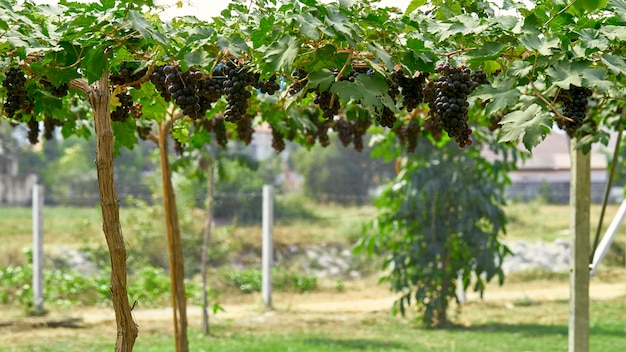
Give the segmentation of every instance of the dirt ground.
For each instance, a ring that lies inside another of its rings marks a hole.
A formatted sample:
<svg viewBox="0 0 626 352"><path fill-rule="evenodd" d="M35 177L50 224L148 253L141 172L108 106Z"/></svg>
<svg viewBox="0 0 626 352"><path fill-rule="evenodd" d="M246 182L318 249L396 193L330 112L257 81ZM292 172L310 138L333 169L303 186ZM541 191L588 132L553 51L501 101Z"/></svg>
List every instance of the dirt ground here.
<svg viewBox="0 0 626 352"><path fill-rule="evenodd" d="M377 285L373 279L345 282L345 291L339 292L329 285L318 292L306 294L275 292L272 297L273 309L267 309L263 306L260 294L240 295L223 298L221 303L225 310L210 318L212 323L226 322L239 326L271 326L279 329L283 326L287 326L291 329L330 320L346 321L356 319L362 319L375 313L382 315L388 313L397 295L390 293L386 285ZM22 312L4 306L0 311L0 346L18 346L21 341L61 338L75 336L77 327L81 329L81 335L92 336L109 336L115 333L115 317L112 308L82 307L69 310L54 310L44 317L24 317ZM531 283L512 283L501 286L489 286L482 300L486 302L502 303L529 300L537 301L554 300L566 300L569 296L569 286L567 282L560 283L536 281ZM139 306L133 310L133 314L142 334L151 333L171 333L172 308L145 309ZM590 294L591 300L602 300L626 296L626 282L608 283L591 280ZM202 315L201 307L191 306L187 308L190 327L199 327ZM467 302L477 302L481 299L477 293L467 292Z"/></svg>

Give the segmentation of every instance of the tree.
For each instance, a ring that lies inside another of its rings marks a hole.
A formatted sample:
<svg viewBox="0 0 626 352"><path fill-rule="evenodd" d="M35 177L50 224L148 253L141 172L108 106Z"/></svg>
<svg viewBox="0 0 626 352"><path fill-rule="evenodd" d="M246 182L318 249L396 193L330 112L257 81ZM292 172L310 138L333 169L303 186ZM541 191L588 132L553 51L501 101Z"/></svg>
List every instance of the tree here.
<svg viewBox="0 0 626 352"><path fill-rule="evenodd" d="M383 280L389 283L393 291L403 294L394 304L394 312L400 312L404 315L406 307L413 303L423 312L422 319L426 326L446 327L448 323L447 313L450 300L454 299L458 302L456 278L462 276L462 289L466 290L474 280L474 290L483 292L486 283L496 276L503 283L504 274L501 268L505 255L510 251L498 240L505 229L506 218L503 211L505 184L509 181L505 173L515 165L509 161L488 160L481 155L481 150L489 144L477 146L470 151L459 153L458 148L449 146L438 148L429 141L421 138L414 154L397 162L403 164L397 176L377 199L378 217L370 223L365 235L358 244L359 249L385 256Z"/></svg>
<svg viewBox="0 0 626 352"><path fill-rule="evenodd" d="M168 120L174 139L188 148L197 148L214 139L224 147L230 137L250 141L252 127L262 123L271 127L276 151L283 150L285 138L304 144L321 139L329 128L342 132L346 142L360 150L366 130L393 129L410 152L421 129L434 137L444 132L442 139L466 148L480 141L472 132L468 111L478 105L486 112L475 117L485 125L493 118L500 143L522 141L529 150L549 133L553 120L575 138L585 152L593 142L607 142L607 133L600 127L615 128L623 122L612 113L623 104L623 92L626 70L624 35L626 5L620 0L598 1L582 0L570 2L539 0L532 6L512 0L505 0L500 8L488 2L413 1L406 14L359 0L320 4L315 0L287 1L277 0L235 1L210 23L187 17L163 23L152 0L125 2L102 0L97 3L62 2L57 8L7 1L0 3L0 52L6 59L0 63L3 72L4 118L28 125L31 142L38 140L40 121L48 129L60 124L63 135L80 133L80 121L93 118L97 140L96 161L104 230L112 261L111 291L118 329L117 351L131 351L137 334L126 293L125 248L119 221L119 207L113 180L113 145L131 146L137 141L136 130L143 136L155 121L163 126L164 111L176 106L184 118ZM295 111L312 105L322 110L322 117L304 118ZM90 104L86 114L73 113L84 99Z"/></svg>

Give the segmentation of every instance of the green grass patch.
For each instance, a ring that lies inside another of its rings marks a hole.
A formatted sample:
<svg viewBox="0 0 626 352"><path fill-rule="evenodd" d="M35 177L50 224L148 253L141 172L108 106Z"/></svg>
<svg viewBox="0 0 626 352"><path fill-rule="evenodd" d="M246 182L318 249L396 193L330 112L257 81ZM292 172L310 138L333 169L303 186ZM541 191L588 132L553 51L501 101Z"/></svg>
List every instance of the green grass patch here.
<svg viewBox="0 0 626 352"><path fill-rule="evenodd" d="M423 329L413 324L407 319L389 317L388 312L358 313L342 316L343 313L308 315L304 312L279 311L274 314L262 314L255 319L225 320L212 324L212 335L206 336L193 328L188 332L190 351L234 351L296 351L300 352L337 351L425 351L485 352L518 351L548 352L567 350L568 338L568 303L564 301L551 301L525 305L506 306L502 304L473 303L463 307L463 324L447 329ZM618 352L626 349L626 297L609 301L591 302L590 351ZM113 349L113 336L104 336L101 330L90 329L91 335L82 334L80 329L71 337L41 340L33 339L20 341L18 345L2 350L14 352L109 351ZM165 323L161 329L140 330L135 350L145 352L164 352L173 350L174 342L171 333L164 333Z"/></svg>

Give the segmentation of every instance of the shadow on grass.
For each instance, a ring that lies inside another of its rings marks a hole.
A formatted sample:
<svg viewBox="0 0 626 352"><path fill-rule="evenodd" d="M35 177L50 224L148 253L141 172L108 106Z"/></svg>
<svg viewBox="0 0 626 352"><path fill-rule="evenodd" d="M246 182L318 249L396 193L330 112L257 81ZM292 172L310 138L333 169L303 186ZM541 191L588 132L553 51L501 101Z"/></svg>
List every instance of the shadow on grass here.
<svg viewBox="0 0 626 352"><path fill-rule="evenodd" d="M450 330L480 332L487 332L518 333L528 337L532 336L557 335L568 336L568 326L564 325L552 325L530 324L512 324L490 323L489 323L466 327L458 326ZM590 330L590 334L594 335L615 336L623 337L624 334L623 330L617 329L608 329L600 327L592 327Z"/></svg>
<svg viewBox="0 0 626 352"><path fill-rule="evenodd" d="M370 350L405 349L409 348L405 344L394 342L363 339L337 339L320 337L318 338L309 338L303 341L306 344L322 347L330 347L347 349L358 350Z"/></svg>

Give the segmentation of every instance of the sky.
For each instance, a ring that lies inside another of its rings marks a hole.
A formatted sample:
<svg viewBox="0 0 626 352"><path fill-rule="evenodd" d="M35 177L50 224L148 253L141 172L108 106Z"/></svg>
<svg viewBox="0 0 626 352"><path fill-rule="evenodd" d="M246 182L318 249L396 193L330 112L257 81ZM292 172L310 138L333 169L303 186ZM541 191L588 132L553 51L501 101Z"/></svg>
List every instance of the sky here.
<svg viewBox="0 0 626 352"><path fill-rule="evenodd" d="M168 15L174 17L184 15L194 15L198 18L204 20L209 20L211 17L218 16L221 11L227 7L230 1L228 0L213 1L209 0L183 0L184 7L180 9L176 9L174 8L168 11ZM394 6L399 8L404 11L407 7L411 0L381 0L378 6L381 7L389 7ZM159 5L171 5L176 4L177 0L155 0L155 3ZM55 2L56 1L44 0L45 1ZM164 20L168 20L165 17Z"/></svg>
<svg viewBox="0 0 626 352"><path fill-rule="evenodd" d="M209 20L213 17L218 16L221 11L227 7L231 0L182 0L183 6L182 8L176 8L175 4L179 1L175 0L155 0L156 5L168 5L172 7L163 15L168 17L162 19L166 21L178 16L193 15L202 20ZM390 7L394 6L399 8L404 11L407 7L411 0L381 0L378 6L381 7ZM34 0L35 3L46 4L54 4L58 3L58 0ZM91 0L77 0L80 1L93 1ZM328 2L331 0L321 0Z"/></svg>

